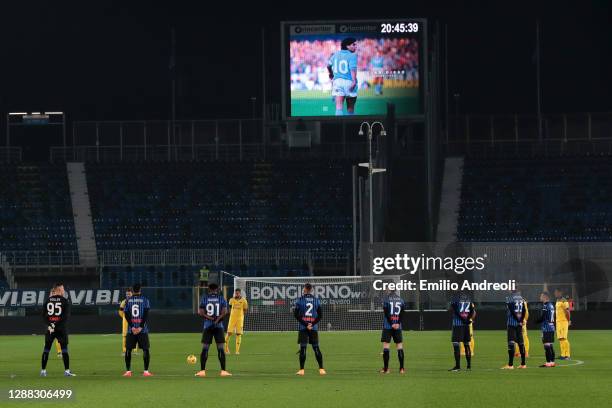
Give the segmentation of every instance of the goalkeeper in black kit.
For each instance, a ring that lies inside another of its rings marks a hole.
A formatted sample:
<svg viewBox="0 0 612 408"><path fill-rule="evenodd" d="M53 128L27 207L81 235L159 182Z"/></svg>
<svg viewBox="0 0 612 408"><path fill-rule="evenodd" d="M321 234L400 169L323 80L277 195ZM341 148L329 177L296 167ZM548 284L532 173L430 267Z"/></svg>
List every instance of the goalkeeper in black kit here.
<svg viewBox="0 0 612 408"><path fill-rule="evenodd" d="M60 345L65 370L63 376L70 377L76 376L69 369L68 338L67 323L70 313L70 302L66 299L64 287L62 283L56 283L51 290L50 295L45 301L43 311L43 318L47 328L45 334L45 342L42 356L40 377L46 377L48 373L46 369L50 350L54 340L57 340Z"/></svg>

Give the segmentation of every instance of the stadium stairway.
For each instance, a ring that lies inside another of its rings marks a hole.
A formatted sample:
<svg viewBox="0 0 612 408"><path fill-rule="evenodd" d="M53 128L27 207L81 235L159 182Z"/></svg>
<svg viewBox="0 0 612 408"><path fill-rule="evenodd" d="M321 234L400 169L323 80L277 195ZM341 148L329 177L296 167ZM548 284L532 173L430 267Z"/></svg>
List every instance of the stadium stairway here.
<svg viewBox="0 0 612 408"><path fill-rule="evenodd" d="M445 159L439 214L439 222L437 227L436 240L439 242L453 242L456 240L458 219L461 201L461 188L462 184L464 159L460 157L450 157Z"/></svg>
<svg viewBox="0 0 612 408"><path fill-rule="evenodd" d="M74 221L77 246L80 262L84 266L95 266L97 262L95 238L92 218L84 163L76 162L69 162L67 165L67 170Z"/></svg>

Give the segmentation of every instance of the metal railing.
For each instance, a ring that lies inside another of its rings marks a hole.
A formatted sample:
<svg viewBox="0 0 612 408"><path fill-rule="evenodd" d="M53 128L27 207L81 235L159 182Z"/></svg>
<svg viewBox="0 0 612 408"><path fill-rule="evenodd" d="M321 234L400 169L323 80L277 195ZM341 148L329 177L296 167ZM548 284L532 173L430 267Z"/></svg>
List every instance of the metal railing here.
<svg viewBox="0 0 612 408"><path fill-rule="evenodd" d="M366 155L366 148L365 143L353 143L349 144L333 143L328 143L302 149L290 148L285 143L267 144L217 144L195 145L171 145L87 146L65 147L51 147L50 154L51 163L72 161L89 162L137 162L206 161L235 161L263 159L330 158L351 158L360 159Z"/></svg>
<svg viewBox="0 0 612 408"><path fill-rule="evenodd" d="M317 250L278 248L276 249L181 249L151 250L103 250L97 252L98 265L102 266L141 265L202 265L206 264L217 265L280 265L284 264L299 265L312 265L317 262L327 265L343 265L351 259L350 254L346 252L330 250ZM10 265L19 267L26 266L75 266L80 264L78 251L3 251L0 259Z"/></svg>
<svg viewBox="0 0 612 408"><path fill-rule="evenodd" d="M66 266L79 265L79 255L77 251L3 251L6 261L13 266Z"/></svg>
<svg viewBox="0 0 612 408"><path fill-rule="evenodd" d="M169 249L167 250L111 250L99 251L98 262L100 266L143 265L269 265L291 264L296 265L311 265L315 262L323 262L331 264L342 264L348 262L350 254L336 251L314 251L303 249Z"/></svg>
<svg viewBox="0 0 612 408"><path fill-rule="evenodd" d="M19 147L9 147L3 146L5 147L0 147L0 163L18 163L22 161L22 149Z"/></svg>
<svg viewBox="0 0 612 408"><path fill-rule="evenodd" d="M461 155L492 156L502 154L511 154L523 156L548 155L587 154L612 154L612 113L579 113L571 114L546 115L542 117L542 133L539 134L538 118L534 115L467 115L451 116L448 121L448 128L441 142L445 146L447 155Z"/></svg>

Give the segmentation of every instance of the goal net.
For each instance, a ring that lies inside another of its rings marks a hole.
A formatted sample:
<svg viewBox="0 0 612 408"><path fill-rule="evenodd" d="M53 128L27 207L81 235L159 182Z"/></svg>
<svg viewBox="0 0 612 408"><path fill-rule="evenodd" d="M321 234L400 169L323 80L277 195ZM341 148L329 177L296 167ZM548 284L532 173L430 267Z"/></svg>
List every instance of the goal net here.
<svg viewBox="0 0 612 408"><path fill-rule="evenodd" d="M381 328L383 316L382 304L384 292L373 288L374 281L397 282L401 280L400 276L373 277L369 276L337 276L335 277L294 277L256 278L234 277L234 289L240 288L249 303L249 310L245 317L245 331L282 331L295 330L298 326L293 314L294 304L301 295L305 283L313 284L313 294L321 300L323 317L318 330L373 330ZM409 299L408 293L400 292L400 294L408 304L415 305L414 299Z"/></svg>

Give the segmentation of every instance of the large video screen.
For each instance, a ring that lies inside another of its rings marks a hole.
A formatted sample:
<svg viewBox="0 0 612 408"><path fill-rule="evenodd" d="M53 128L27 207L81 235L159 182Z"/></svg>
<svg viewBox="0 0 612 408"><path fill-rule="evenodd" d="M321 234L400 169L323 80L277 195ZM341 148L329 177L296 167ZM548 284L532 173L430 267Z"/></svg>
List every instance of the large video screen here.
<svg viewBox="0 0 612 408"><path fill-rule="evenodd" d="M283 82L285 116L289 118L356 116L384 116L387 112L387 103L395 104L396 117L406 117L423 113L422 81L425 29L424 20L404 19L379 21L346 21L317 23L309 22L286 22L282 24L284 71Z"/></svg>

